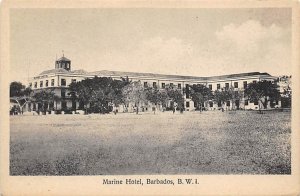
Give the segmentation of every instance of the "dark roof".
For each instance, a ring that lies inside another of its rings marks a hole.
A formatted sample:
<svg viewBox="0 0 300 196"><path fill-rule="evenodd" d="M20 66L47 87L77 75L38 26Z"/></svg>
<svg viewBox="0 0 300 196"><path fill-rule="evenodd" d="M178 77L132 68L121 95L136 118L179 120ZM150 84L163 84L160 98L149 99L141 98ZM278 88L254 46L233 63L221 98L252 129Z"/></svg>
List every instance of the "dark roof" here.
<svg viewBox="0 0 300 196"><path fill-rule="evenodd" d="M261 75L262 76L271 76L271 75L265 72L264 73L256 72L249 72L247 73L243 73L233 74L225 75L217 76L213 76L207 77L208 80L221 79L235 78L238 77L253 76Z"/></svg>
<svg viewBox="0 0 300 196"><path fill-rule="evenodd" d="M62 57L55 61L70 61L70 60L63 56L64 57Z"/></svg>
<svg viewBox="0 0 300 196"><path fill-rule="evenodd" d="M254 72L242 73L225 75L217 76L202 77L192 76L172 75L160 74L149 73L133 72L113 71L104 70L92 72L86 72L85 70L81 69L80 70L68 71L62 68L57 69L47 70L38 75L42 75L54 73L65 73L76 74L87 75L102 76L113 77L111 76L128 77L139 77L160 78L168 78L182 80L219 80L226 79L243 77L248 76L267 76L272 77L270 74L266 73Z"/></svg>
<svg viewBox="0 0 300 196"><path fill-rule="evenodd" d="M59 69L53 69L44 71L39 74L40 75L42 75L54 73L68 73L70 72L62 68L57 68Z"/></svg>
<svg viewBox="0 0 300 196"><path fill-rule="evenodd" d="M132 76L139 77L151 77L174 78L183 79L202 80L207 80L224 79L240 77L249 76L259 75L266 76L270 76L270 74L266 73L254 72L242 73L217 76L203 77L191 76L171 75L162 74L146 73L129 72L115 71L101 70L103 71L90 72L87 74L101 76L101 75L108 76L118 76L127 77L125 76L132 77Z"/></svg>

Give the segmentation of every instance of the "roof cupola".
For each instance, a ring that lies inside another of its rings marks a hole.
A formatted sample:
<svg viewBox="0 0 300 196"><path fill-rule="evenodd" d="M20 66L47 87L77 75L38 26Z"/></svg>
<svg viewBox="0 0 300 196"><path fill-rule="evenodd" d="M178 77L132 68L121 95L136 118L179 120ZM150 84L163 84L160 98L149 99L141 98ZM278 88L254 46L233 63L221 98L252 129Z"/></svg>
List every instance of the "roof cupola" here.
<svg viewBox="0 0 300 196"><path fill-rule="evenodd" d="M57 69L62 68L68 71L72 70L71 69L71 60L70 60L65 57L64 58L64 54L63 52L63 56L55 61L55 69Z"/></svg>

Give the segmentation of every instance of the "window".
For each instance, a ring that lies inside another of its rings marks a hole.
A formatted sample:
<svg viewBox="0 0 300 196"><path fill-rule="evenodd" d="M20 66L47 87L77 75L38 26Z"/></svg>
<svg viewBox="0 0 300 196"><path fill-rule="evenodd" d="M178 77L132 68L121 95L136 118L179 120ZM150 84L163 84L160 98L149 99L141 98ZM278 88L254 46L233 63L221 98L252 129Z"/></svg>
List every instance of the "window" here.
<svg viewBox="0 0 300 196"><path fill-rule="evenodd" d="M243 84L245 90L247 87L247 81L244 81Z"/></svg>
<svg viewBox="0 0 300 196"><path fill-rule="evenodd" d="M190 106L190 102L186 102L186 107L189 108Z"/></svg>
<svg viewBox="0 0 300 196"><path fill-rule="evenodd" d="M181 84L179 83L178 85L178 89L181 89Z"/></svg>
<svg viewBox="0 0 300 196"><path fill-rule="evenodd" d="M213 102L209 102L210 107L213 107Z"/></svg>
<svg viewBox="0 0 300 196"><path fill-rule="evenodd" d="M238 88L238 82L234 82L234 88Z"/></svg>
<svg viewBox="0 0 300 196"><path fill-rule="evenodd" d="M226 106L230 106L230 101L227 101L226 104Z"/></svg>
<svg viewBox="0 0 300 196"><path fill-rule="evenodd" d="M170 87L173 87L173 83L170 83Z"/></svg>
<svg viewBox="0 0 300 196"><path fill-rule="evenodd" d="M190 98L189 89L189 84L186 84L186 93L185 91L186 95L186 98Z"/></svg>
<svg viewBox="0 0 300 196"><path fill-rule="evenodd" d="M212 90L212 84L209 84L209 89Z"/></svg>
<svg viewBox="0 0 300 196"><path fill-rule="evenodd" d="M66 80L65 79L61 79L61 86L66 86Z"/></svg>
<svg viewBox="0 0 300 196"><path fill-rule="evenodd" d="M54 79L51 79L51 86L54 86Z"/></svg>
<svg viewBox="0 0 300 196"><path fill-rule="evenodd" d="M45 85L47 88L48 86L48 80L46 80Z"/></svg>
<svg viewBox="0 0 300 196"><path fill-rule="evenodd" d="M225 88L228 89L229 89L229 83L225 83Z"/></svg>
<svg viewBox="0 0 300 196"><path fill-rule="evenodd" d="M71 82L72 83L76 83L76 79L72 79Z"/></svg>
<svg viewBox="0 0 300 196"><path fill-rule="evenodd" d="M34 83L34 88L37 88L37 82Z"/></svg>
<svg viewBox="0 0 300 196"><path fill-rule="evenodd" d="M217 84L217 89L220 89L220 84Z"/></svg>
<svg viewBox="0 0 300 196"><path fill-rule="evenodd" d="M162 83L162 88L165 88L165 83Z"/></svg>
<svg viewBox="0 0 300 196"><path fill-rule="evenodd" d="M40 87L43 87L43 81L40 81Z"/></svg>
<svg viewBox="0 0 300 196"><path fill-rule="evenodd" d="M148 86L146 81L145 83L144 81L144 87L147 87Z"/></svg>
<svg viewBox="0 0 300 196"><path fill-rule="evenodd" d="M29 87L31 88L32 87L32 83L29 83Z"/></svg>
<svg viewBox="0 0 300 196"><path fill-rule="evenodd" d="M156 89L157 85L156 82L153 82L153 87L155 87Z"/></svg>
<svg viewBox="0 0 300 196"><path fill-rule="evenodd" d="M245 100L244 104L245 104L246 107L249 103L248 102L248 100Z"/></svg>
<svg viewBox="0 0 300 196"><path fill-rule="evenodd" d="M279 101L277 99L275 103L277 106L279 103Z"/></svg>

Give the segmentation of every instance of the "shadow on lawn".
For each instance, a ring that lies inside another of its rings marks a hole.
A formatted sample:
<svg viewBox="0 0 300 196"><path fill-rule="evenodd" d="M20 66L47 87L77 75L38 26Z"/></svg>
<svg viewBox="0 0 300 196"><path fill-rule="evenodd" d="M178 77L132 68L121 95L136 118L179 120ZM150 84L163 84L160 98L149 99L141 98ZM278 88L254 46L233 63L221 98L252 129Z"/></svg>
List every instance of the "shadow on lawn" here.
<svg viewBox="0 0 300 196"><path fill-rule="evenodd" d="M186 161L175 160L165 156L162 154L157 154L156 159L151 160L147 160L143 152L138 153L136 156L137 160L129 160L120 157L120 154L125 152L116 152L117 148L112 151L115 153L109 153L99 149L95 152L91 153L91 152L80 154L75 152L55 160L50 160L42 162L38 160L32 160L24 165L24 161L20 166L20 160L15 162L11 161L10 168L10 175L39 176L39 175L52 176L63 176L86 175L118 175L122 174L126 175L133 174L166 174L164 175L173 174L181 174L202 173L206 170L205 174L215 174L207 171L207 169L211 167L211 160L191 161L193 160L187 157ZM260 168L265 171L261 174L280 174L278 175L287 174L291 174L291 166L287 163L272 163L268 160L252 160L252 163L258 168ZM193 168L194 172L187 172L183 169L186 167ZM236 170L233 174L248 174L243 171ZM174 168L170 170L167 166L176 167L182 167L174 170ZM127 157L128 155L128 149L126 149ZM227 174L219 172L216 174ZM213 170L218 168L210 168ZM175 162L169 162L172 160Z"/></svg>

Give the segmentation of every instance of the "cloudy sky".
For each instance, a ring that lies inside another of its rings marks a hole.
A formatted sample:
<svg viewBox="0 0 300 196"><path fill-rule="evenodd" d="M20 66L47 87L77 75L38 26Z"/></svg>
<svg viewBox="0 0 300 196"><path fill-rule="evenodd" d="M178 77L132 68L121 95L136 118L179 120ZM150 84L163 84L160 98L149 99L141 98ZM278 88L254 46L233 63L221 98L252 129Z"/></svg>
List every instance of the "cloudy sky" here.
<svg viewBox="0 0 300 196"><path fill-rule="evenodd" d="M273 75L291 74L291 9L276 8L272 9L257 8L255 9L13 9L10 14L10 47L10 69L10 79L25 82L27 78L34 76L45 70L53 69L56 57L62 56L62 49L67 58L72 60L72 69L83 69L90 71L109 70L158 73L203 76L208 76L256 71L269 73Z"/></svg>

